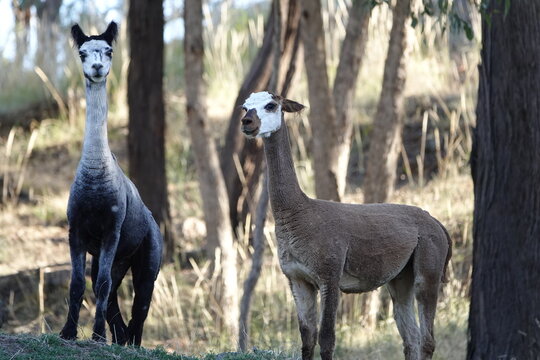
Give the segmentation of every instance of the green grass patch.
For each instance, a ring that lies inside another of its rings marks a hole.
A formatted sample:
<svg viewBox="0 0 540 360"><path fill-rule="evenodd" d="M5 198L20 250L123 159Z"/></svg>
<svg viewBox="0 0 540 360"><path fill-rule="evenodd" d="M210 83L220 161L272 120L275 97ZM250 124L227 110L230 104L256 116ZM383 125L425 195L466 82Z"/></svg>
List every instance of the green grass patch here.
<svg viewBox="0 0 540 360"><path fill-rule="evenodd" d="M84 341L66 341L55 335L49 334L34 336L25 334L17 335L10 335L0 334L0 360L8 359L13 360L29 360L38 359L43 360L98 359L106 360L111 359L136 360L150 359L161 360L284 360L288 357L282 354L271 351L255 350L249 353L238 353L234 352L219 354L210 354L204 355L200 358L167 352L164 348L160 347L153 349L120 346L103 344L88 340Z"/></svg>

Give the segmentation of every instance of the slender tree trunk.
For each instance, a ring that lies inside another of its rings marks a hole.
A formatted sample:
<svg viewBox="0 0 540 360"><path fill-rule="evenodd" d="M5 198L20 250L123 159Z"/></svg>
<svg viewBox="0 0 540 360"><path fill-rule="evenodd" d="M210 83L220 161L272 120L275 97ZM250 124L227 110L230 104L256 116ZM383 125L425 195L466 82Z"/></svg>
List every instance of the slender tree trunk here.
<svg viewBox="0 0 540 360"><path fill-rule="evenodd" d="M369 20L371 13L372 6L370 0L355 0L349 11L349 18L347 26L345 38L342 45L339 62L333 88L333 94L336 116L336 135L335 140L337 149L336 151L337 159L330 160L337 164L337 183L339 196L342 197L345 191L346 184L347 170L350 154L350 147L353 128L353 106L357 80L362 61L364 56L367 39Z"/></svg>
<svg viewBox="0 0 540 360"><path fill-rule="evenodd" d="M337 159L337 149L333 144L336 137L336 115L333 98L330 89L326 64L326 56L324 32L320 0L301 0L302 10L301 22L302 26L301 36L304 47L304 59L308 82L310 110L309 120L312 130L313 160L315 175L315 188L317 198L329 200L340 201L338 187L337 162L331 160Z"/></svg>
<svg viewBox="0 0 540 360"><path fill-rule="evenodd" d="M127 94L129 62L129 48L128 43L129 39L128 32L128 26L120 26L115 49L115 57L121 59L122 63L118 80L117 87L115 90L115 96L116 98L115 103L117 115L121 118L127 118L129 115L129 110L126 102ZM123 4L122 14L128 14L129 10L129 1L125 1Z"/></svg>
<svg viewBox="0 0 540 360"><path fill-rule="evenodd" d="M28 35L29 31L31 14L29 6L22 6L19 0L12 0L12 8L14 16L15 24L14 30L15 34L15 40L16 46L15 50L16 54L15 59L15 65L22 68L24 60L28 50Z"/></svg>
<svg viewBox="0 0 540 360"><path fill-rule="evenodd" d="M373 132L371 138L366 169L366 177L364 181L364 190L365 202L370 203L387 201L393 193L396 174L397 161L402 138L404 89L406 76L406 57L408 24L406 23L410 13L411 0L398 0L393 11L393 20L387 57L385 64L382 89L373 125Z"/></svg>
<svg viewBox="0 0 540 360"><path fill-rule="evenodd" d="M489 1L483 17L481 61L477 110L477 121L471 163L475 199L474 224L473 269L467 359L540 359L540 126L540 42L540 3L535 0L523 1Z"/></svg>
<svg viewBox="0 0 540 360"><path fill-rule="evenodd" d="M129 4L128 21L130 52L131 59L128 72L128 93L129 119L128 129L129 175L137 187L144 202L152 212L153 216L165 233L165 259L171 261L174 250L174 243L167 228L169 224L169 212L165 163L165 117L163 93L163 52L164 48L163 35L164 23L162 1L133 1Z"/></svg>
<svg viewBox="0 0 540 360"><path fill-rule="evenodd" d="M51 83L57 86L57 56L58 32L58 21L59 11L62 4L62 0L46 0L36 4L38 20L38 39L35 62L36 66L42 69L47 76Z"/></svg>
<svg viewBox="0 0 540 360"><path fill-rule="evenodd" d="M261 192L255 214L255 228L253 238L253 245L254 251L250 271L247 278L244 283L244 291L241 299L240 306L239 337L239 349L244 353L247 349L250 331L251 309L251 304L252 296L261 273L263 262L265 243L264 227L265 225L269 200L269 196L267 188L268 184L268 174L266 169L263 176Z"/></svg>
<svg viewBox="0 0 540 360"><path fill-rule="evenodd" d="M215 144L207 124L206 97L206 88L203 78L204 69L203 58L204 54L203 31L202 0L185 0L184 11L185 32L184 43L187 110L187 119L195 158L207 229L207 252L210 257L221 261L219 268L221 272L220 277L221 296L219 300L223 316L223 323L234 344L234 337L238 332L238 298L236 256L236 249L233 239L233 234L228 214L228 201L225 183L219 166L219 162Z"/></svg>
<svg viewBox="0 0 540 360"><path fill-rule="evenodd" d="M253 241L254 253L252 259L252 263L248 277L244 283L244 292L241 299L239 329L239 347L241 351L246 352L248 343L250 326L249 325L251 310L251 299L260 275L262 267L265 243L264 227L265 225L269 201L268 186L268 168L264 172L262 183L262 187L255 214L255 229L253 237ZM274 33L273 50L274 54L273 63L272 74L268 88L270 92L276 93L279 80L282 49L282 12L288 0L273 0L274 22Z"/></svg>
<svg viewBox="0 0 540 360"><path fill-rule="evenodd" d="M239 129L239 123L242 115L241 106L247 97L253 92L266 90L269 84L274 56L272 51L275 23L273 6L266 25L263 43L245 78L235 101L226 136L225 144L221 152L221 168L226 182L230 205L229 211L232 225L235 230L239 224L244 224L246 216L250 212L254 215L252 205L253 201L252 197L256 190L262 168L261 166L263 158L262 143L258 141L247 141ZM291 84L291 79L296 70L296 61L299 45L299 27L300 11L298 0L288 0L283 5L283 14L288 14L281 19L283 44L280 62L280 72L278 89L282 90L280 94L285 96ZM238 164L241 168L242 176L239 176Z"/></svg>
<svg viewBox="0 0 540 360"><path fill-rule="evenodd" d="M347 26L346 35L341 48L340 58L332 94L330 90L326 66L325 43L320 0L315 1L303 0L302 5L303 41L305 49L304 56L308 81L310 106L310 120L313 136L313 159L314 163L316 195L320 198L339 201L344 194L346 183L347 168L350 152L350 143L352 132L352 110L357 80L367 40L367 32L371 8L371 0L355 0L349 10L349 20Z"/></svg>

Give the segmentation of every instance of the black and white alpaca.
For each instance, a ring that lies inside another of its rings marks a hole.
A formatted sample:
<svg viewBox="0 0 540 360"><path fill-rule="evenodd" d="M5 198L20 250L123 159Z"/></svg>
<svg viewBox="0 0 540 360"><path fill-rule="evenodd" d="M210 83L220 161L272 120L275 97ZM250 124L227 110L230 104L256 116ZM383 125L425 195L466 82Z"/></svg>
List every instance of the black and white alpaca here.
<svg viewBox="0 0 540 360"><path fill-rule="evenodd" d="M102 35L86 36L78 25L72 26L71 33L79 51L86 83L86 97L87 103L85 131L82 154L71 190L68 205L69 239L72 269L68 318L60 334L65 339L76 339L79 312L85 288L85 265L87 252L93 256L91 273L93 290L96 297L96 311L92 339L99 341L106 341L105 320L109 323L113 343L141 345L143 325L148 313L155 281L160 268L162 253L162 238L157 224L141 199L135 186L123 173L109 147L107 135L107 103L106 80L112 61L112 44L117 34L117 25L112 21ZM117 300L117 290L129 267L132 271L135 296L132 309L132 318L128 326L124 323Z"/></svg>

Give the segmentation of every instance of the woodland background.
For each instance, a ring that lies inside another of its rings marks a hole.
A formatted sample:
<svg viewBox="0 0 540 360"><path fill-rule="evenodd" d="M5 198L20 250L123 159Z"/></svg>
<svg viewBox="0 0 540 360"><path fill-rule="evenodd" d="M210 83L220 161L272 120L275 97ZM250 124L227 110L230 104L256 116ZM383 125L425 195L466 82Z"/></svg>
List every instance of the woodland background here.
<svg viewBox="0 0 540 360"><path fill-rule="evenodd" d="M343 202L392 202L416 205L427 210L447 227L455 244L447 283L441 291L436 320L437 359L462 359L466 357L473 254L473 184L469 162L474 144L481 41L481 12L484 19L484 35L501 27L534 23L540 12L532 0L526 22L499 19L521 19L523 4L507 1L455 1L287 0L136 1L0 0L0 21L13 24L0 38L0 178L2 188L0 218L0 326L3 333L58 333L65 319L70 267L65 210L71 182L79 159L85 119L84 83L77 55L69 36L70 26L77 22L89 34L101 33L110 19L119 22L121 30L115 47L113 72L109 75L109 138L112 149L160 223L167 244L164 264L158 279L142 345L190 354L230 351L239 347L268 349L294 357L300 349L295 308L286 280L279 268L273 222L262 191L264 167L260 141L247 141L239 131L240 105L251 92L269 89L309 106L305 112L287 119L299 182L308 195ZM386 289L367 294L342 296L338 315L336 357L342 359L402 359L401 342L394 323ZM90 337L95 303L89 285L81 313L82 338ZM121 285L122 309L127 309L132 295L129 280ZM538 246L533 244L531 256L537 256ZM518 88L521 74L514 77Z"/></svg>

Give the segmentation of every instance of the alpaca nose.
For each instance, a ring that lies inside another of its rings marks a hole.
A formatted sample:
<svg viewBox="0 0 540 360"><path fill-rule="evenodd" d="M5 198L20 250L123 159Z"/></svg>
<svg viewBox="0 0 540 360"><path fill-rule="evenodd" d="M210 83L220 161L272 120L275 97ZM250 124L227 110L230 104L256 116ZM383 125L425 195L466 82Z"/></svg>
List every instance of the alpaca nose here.
<svg viewBox="0 0 540 360"><path fill-rule="evenodd" d="M92 68L98 71L102 68L103 68L103 65L98 63L96 63L92 65Z"/></svg>
<svg viewBox="0 0 540 360"><path fill-rule="evenodd" d="M241 122L243 126L245 126L253 124L255 119L257 118L257 114L255 109L249 109L242 119Z"/></svg>

